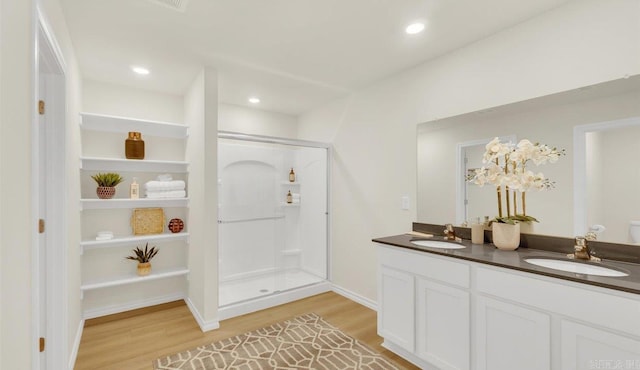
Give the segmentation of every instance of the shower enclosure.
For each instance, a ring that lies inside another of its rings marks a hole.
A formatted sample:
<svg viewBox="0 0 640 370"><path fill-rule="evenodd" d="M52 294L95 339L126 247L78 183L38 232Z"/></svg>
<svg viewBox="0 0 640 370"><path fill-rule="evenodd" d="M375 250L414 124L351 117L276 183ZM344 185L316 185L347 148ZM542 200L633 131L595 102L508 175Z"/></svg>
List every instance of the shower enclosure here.
<svg viewBox="0 0 640 370"><path fill-rule="evenodd" d="M328 250L327 245L328 205L328 146L324 144L227 133L220 132L218 143L219 257L219 311L221 319L269 306L270 296L274 305L286 302L282 297L289 295L298 299L305 290L309 295L328 290L327 275ZM289 176L292 169L295 174L295 181L291 182ZM254 301L261 301L261 305L255 306Z"/></svg>

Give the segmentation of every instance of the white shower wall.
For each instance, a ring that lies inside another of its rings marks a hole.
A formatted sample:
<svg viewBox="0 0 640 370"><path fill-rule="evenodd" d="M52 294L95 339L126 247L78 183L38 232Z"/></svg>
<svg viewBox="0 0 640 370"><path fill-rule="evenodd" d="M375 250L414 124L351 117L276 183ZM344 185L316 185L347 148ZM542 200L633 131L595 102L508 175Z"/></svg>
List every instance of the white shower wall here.
<svg viewBox="0 0 640 370"><path fill-rule="evenodd" d="M220 239L219 274L221 283L238 285L240 280L262 278L269 275L274 276L284 271L310 273L322 280L326 278L327 248L326 222L327 192L327 165L325 149L300 147L219 139L219 176L218 185L219 199ZM301 204L286 204L286 195L288 191L301 194ZM290 275L282 288L266 288L270 292L293 288L297 283L291 284ZM288 183L288 174L292 167L296 173L296 183ZM302 284L313 279L295 279Z"/></svg>

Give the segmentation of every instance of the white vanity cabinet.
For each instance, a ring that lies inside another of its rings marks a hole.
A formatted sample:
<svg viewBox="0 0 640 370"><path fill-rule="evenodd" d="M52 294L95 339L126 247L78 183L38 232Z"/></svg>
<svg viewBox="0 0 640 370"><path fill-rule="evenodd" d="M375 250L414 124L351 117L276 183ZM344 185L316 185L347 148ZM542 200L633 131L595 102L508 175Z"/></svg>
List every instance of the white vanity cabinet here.
<svg viewBox="0 0 640 370"><path fill-rule="evenodd" d="M383 337L387 338L404 349L410 352L414 352L415 334L414 305L415 289L414 277L411 274L385 266L382 266L379 273L379 283L378 285L381 299L379 303L380 311L378 317L378 334Z"/></svg>
<svg viewBox="0 0 640 370"><path fill-rule="evenodd" d="M475 337L476 353L475 368L479 370L509 370L513 369L524 370L548 370L550 366L551 351L550 342L551 321L549 315L535 310L510 303L479 295L476 300L475 317L475 323L476 333Z"/></svg>
<svg viewBox="0 0 640 370"><path fill-rule="evenodd" d="M424 369L523 370L640 369L640 295L520 271L392 246L377 244L379 260L379 306L378 317L379 333L384 339L383 345Z"/></svg>
<svg viewBox="0 0 640 370"><path fill-rule="evenodd" d="M468 290L469 276L469 268L465 264L413 251L380 246L379 251L379 289L378 332L385 340L384 346L406 357L412 357L412 361L423 368L445 369L449 370L470 368L469 359L469 294Z"/></svg>

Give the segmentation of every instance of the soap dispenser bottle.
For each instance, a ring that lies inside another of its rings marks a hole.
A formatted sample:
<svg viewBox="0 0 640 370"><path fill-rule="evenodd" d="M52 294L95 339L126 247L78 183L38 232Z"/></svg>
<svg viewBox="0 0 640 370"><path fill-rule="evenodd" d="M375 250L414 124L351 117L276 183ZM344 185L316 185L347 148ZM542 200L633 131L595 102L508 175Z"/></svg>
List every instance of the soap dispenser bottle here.
<svg viewBox="0 0 640 370"><path fill-rule="evenodd" d="M135 177L134 176L133 181L130 186L130 198L133 199L139 199L139 185L137 182Z"/></svg>
<svg viewBox="0 0 640 370"><path fill-rule="evenodd" d="M292 167L291 170L289 174L289 182L295 182L296 178L295 172L294 171Z"/></svg>

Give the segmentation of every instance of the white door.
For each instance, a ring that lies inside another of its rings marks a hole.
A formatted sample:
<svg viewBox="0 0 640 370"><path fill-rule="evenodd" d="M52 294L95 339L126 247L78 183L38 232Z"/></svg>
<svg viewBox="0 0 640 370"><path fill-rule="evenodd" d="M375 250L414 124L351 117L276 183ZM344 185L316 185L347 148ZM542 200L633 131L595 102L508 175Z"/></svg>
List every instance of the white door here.
<svg viewBox="0 0 640 370"><path fill-rule="evenodd" d="M561 324L561 369L566 370L609 369L640 369L640 338L633 338L597 328L584 325L569 321L563 320Z"/></svg>
<svg viewBox="0 0 640 370"><path fill-rule="evenodd" d="M470 338L470 326L469 293L465 291L423 279L419 279L417 291L417 309L416 322L417 330L416 341L417 353L421 358L443 370L461 370L470 368L469 354Z"/></svg>
<svg viewBox="0 0 640 370"><path fill-rule="evenodd" d="M512 304L482 296L478 296L476 302L475 317L476 329L476 364L478 370L547 370L551 368L550 357L550 316L544 313Z"/></svg>
<svg viewBox="0 0 640 370"><path fill-rule="evenodd" d="M379 289L378 294L379 298L378 319L378 334L388 340L410 352L414 351L415 336L414 309L415 285L413 275L383 266L379 272Z"/></svg>

